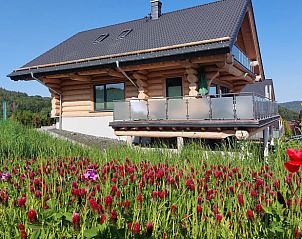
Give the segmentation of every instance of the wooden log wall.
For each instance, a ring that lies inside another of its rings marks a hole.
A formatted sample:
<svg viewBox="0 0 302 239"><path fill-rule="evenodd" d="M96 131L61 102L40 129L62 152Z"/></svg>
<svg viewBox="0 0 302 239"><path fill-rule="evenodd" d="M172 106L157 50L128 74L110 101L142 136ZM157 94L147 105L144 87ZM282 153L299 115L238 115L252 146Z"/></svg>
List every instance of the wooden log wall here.
<svg viewBox="0 0 302 239"><path fill-rule="evenodd" d="M51 117L59 117L60 115L60 96L52 91L50 89L51 97L51 107L52 105L51 112ZM42 79L41 79L43 83L47 85L50 88L56 91L56 92L60 92L61 79L52 79L44 78Z"/></svg>
<svg viewBox="0 0 302 239"><path fill-rule="evenodd" d="M187 77L183 77L183 93L185 96L189 95L189 87L190 83L189 82L186 78Z"/></svg>
<svg viewBox="0 0 302 239"><path fill-rule="evenodd" d="M126 81L125 82L125 98L128 99L133 98L137 98L138 96L138 89L128 80Z"/></svg>
<svg viewBox="0 0 302 239"><path fill-rule="evenodd" d="M176 67L172 67L161 69L155 69L149 72L147 76L148 78L148 85L147 89L149 98L150 97L166 97L166 79L169 78L179 77L183 78L182 84L183 86L183 91L184 95L187 95L189 91L189 84L186 79L185 74L185 70L183 67L179 66L174 66Z"/></svg>
<svg viewBox="0 0 302 239"><path fill-rule="evenodd" d="M149 78L148 81L149 85L148 86L148 96L151 97L164 97L165 95L165 79L162 78L162 77L159 77L155 78Z"/></svg>
<svg viewBox="0 0 302 239"><path fill-rule="evenodd" d="M62 115L63 117L70 116L78 116L89 115L89 112L93 110L93 86L91 82L79 81L66 80L61 84L62 98Z"/></svg>
<svg viewBox="0 0 302 239"><path fill-rule="evenodd" d="M139 89L123 76L114 70L110 69L109 70L87 72L80 72L71 76L67 75L56 78L53 76L48 78L44 78L43 82L52 88L59 92L62 92L62 116L65 117L96 116L111 116L113 112L94 112L94 85L100 84L125 82L125 99L136 98L139 96ZM173 65L159 65L158 69L157 67L143 69L143 67L138 68L135 70L133 69L126 71L133 81L138 83L148 97L166 97L166 78L182 77L183 93L184 96L188 96L190 92L190 84L188 76L188 69L194 69L198 72L201 63L194 63L186 62L183 64L176 63ZM234 82L237 82L240 77L233 78L232 72L220 68L213 63L204 66L207 73L211 73L215 74L221 70L220 75L213 80L213 83L226 86L230 89L234 87ZM58 117L60 113L60 100L59 95L52 93L52 117ZM85 74L84 77L80 74ZM136 82L140 80L143 82Z"/></svg>

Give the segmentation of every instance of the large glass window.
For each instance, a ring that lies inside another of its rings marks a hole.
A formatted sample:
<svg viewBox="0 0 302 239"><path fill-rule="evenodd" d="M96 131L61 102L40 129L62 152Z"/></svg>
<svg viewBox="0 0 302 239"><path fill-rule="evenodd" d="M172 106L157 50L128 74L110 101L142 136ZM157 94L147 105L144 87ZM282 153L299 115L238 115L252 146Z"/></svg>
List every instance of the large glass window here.
<svg viewBox="0 0 302 239"><path fill-rule="evenodd" d="M177 97L182 96L182 78L180 77L178 78L170 78L166 80L166 96L169 97Z"/></svg>
<svg viewBox="0 0 302 239"><path fill-rule="evenodd" d="M109 110L113 110L113 102L116 101L123 100L124 98L124 83L115 83L111 84L107 84L97 85L94 87L95 97L95 109L96 111Z"/></svg>

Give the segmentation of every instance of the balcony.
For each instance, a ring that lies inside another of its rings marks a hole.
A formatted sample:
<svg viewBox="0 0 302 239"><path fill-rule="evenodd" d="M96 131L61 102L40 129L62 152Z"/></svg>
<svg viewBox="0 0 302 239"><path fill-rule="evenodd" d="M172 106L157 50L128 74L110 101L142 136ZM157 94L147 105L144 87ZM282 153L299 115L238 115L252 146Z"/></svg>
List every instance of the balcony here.
<svg viewBox="0 0 302 239"><path fill-rule="evenodd" d="M232 49L232 53L235 59L236 60L244 67L251 72L254 73L254 68L251 60L246 56L244 52L242 52L235 44Z"/></svg>
<svg viewBox="0 0 302 239"><path fill-rule="evenodd" d="M119 102L114 102L114 121L109 124L115 130L115 134L119 136L125 136L158 137L163 138L168 137L209 138L221 139L232 136L241 137L241 133L245 137L250 137L279 120L278 109L276 102L271 101L267 98L250 93L243 93L239 95L229 94L200 97L159 98L150 98L147 100L131 99L127 101Z"/></svg>
<svg viewBox="0 0 302 239"><path fill-rule="evenodd" d="M188 129L205 127L208 128L223 128L227 129L234 128L259 128L275 121L279 118L278 113L278 108L277 103L263 97L248 93L245 93L240 95L228 94L218 96L196 97L166 98L151 98L147 100L132 99L128 101L120 102L114 102L114 121L109 124L114 128L127 130L131 128L137 130L141 128L161 128Z"/></svg>

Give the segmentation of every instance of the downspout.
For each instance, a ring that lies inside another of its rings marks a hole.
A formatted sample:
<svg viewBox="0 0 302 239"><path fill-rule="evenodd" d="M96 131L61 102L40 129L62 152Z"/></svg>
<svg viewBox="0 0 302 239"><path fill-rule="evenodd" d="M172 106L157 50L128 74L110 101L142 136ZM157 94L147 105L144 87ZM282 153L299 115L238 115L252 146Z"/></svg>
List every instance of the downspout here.
<svg viewBox="0 0 302 239"><path fill-rule="evenodd" d="M124 70L122 70L119 64L119 61L116 61L116 65L118 70L133 84L136 88L139 88L137 84L128 76Z"/></svg>
<svg viewBox="0 0 302 239"><path fill-rule="evenodd" d="M60 105L59 120L59 129L62 130L62 94L59 92L46 85L44 82L37 78L36 78L32 72L30 72L32 78L49 89L52 92L58 95L59 95L60 99Z"/></svg>

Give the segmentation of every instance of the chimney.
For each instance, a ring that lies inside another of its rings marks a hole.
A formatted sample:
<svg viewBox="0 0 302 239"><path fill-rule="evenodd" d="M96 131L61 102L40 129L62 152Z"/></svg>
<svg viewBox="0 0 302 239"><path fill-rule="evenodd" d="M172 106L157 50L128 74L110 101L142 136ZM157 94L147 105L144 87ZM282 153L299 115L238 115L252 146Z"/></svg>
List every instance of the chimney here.
<svg viewBox="0 0 302 239"><path fill-rule="evenodd" d="M151 0L151 16L152 20L155 20L159 18L162 14L161 10L162 6L162 2L159 0Z"/></svg>

